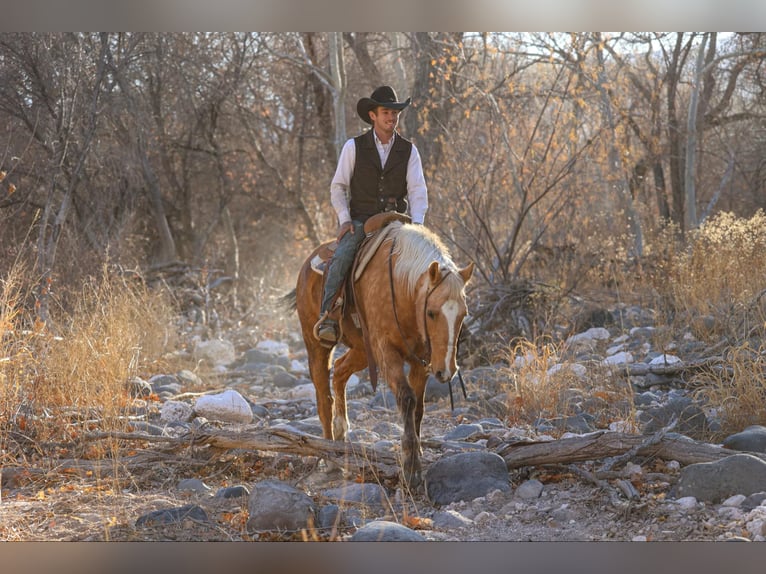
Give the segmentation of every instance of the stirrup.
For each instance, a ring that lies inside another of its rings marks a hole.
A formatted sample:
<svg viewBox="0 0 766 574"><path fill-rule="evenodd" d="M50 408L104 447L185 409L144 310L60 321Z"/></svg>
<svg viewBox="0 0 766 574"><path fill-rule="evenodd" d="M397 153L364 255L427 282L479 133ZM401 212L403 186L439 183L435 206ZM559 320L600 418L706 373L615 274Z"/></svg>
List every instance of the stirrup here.
<svg viewBox="0 0 766 574"><path fill-rule="evenodd" d="M337 343L339 339L339 323L334 319L329 318L329 312L324 312L320 317L313 329L313 336L322 343L333 345Z"/></svg>

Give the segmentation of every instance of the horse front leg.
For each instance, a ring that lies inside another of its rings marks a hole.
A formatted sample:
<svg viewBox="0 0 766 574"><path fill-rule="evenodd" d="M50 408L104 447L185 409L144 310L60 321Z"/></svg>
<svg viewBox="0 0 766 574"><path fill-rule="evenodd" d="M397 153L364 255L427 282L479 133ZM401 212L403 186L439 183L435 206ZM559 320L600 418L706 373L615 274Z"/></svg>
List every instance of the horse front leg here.
<svg viewBox="0 0 766 574"><path fill-rule="evenodd" d="M417 398L409 384L403 369L403 363L394 369L387 369L386 377L390 387L396 398L398 408L402 417L403 431L401 440L402 454L402 467L404 482L412 490L416 489L422 482L419 433L416 426Z"/></svg>
<svg viewBox="0 0 766 574"><path fill-rule="evenodd" d="M424 400L428 374L426 368L419 362L410 363L409 380L409 386L412 388L416 401L414 416L415 432L419 441L421 436L421 427L424 411ZM422 450L419 452L422 454Z"/></svg>

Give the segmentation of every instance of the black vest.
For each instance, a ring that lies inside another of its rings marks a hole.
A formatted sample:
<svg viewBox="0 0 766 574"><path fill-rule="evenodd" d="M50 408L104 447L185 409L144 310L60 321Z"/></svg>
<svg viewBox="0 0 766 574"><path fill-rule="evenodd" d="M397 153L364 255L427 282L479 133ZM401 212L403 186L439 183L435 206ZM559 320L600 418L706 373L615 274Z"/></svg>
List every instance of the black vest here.
<svg viewBox="0 0 766 574"><path fill-rule="evenodd" d="M397 133L388 157L385 168L381 167L380 157L374 141L373 128L355 138L356 156L355 164L350 184L350 214L352 219L363 222L371 216L381 212L395 210L403 214L407 209L407 186L406 179L408 163L412 148L412 143Z"/></svg>

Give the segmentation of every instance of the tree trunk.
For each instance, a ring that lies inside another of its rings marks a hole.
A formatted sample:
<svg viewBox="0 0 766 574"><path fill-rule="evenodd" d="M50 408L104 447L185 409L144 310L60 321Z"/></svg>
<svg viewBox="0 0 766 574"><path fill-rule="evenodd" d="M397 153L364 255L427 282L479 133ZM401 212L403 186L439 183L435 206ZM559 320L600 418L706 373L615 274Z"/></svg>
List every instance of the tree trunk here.
<svg viewBox="0 0 766 574"><path fill-rule="evenodd" d="M698 109L702 85L704 60L706 46L710 33L704 33L698 49L688 111L687 121L685 167L684 176L685 218L684 222L686 230L691 230L696 228L698 224L696 206L696 189L695 185L696 175L696 150L698 142L697 138L698 118Z"/></svg>
<svg viewBox="0 0 766 574"><path fill-rule="evenodd" d="M333 104L335 125L334 136L334 145L337 159L344 144L347 138L345 101L346 91L346 78L345 65L343 53L343 44L342 33L332 32L329 37L330 74L333 87Z"/></svg>

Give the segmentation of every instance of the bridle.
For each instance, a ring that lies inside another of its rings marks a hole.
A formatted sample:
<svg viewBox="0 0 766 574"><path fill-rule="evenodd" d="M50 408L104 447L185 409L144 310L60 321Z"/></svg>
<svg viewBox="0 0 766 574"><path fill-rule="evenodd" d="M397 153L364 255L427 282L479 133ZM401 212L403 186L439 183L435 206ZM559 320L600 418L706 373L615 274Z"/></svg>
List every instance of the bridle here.
<svg viewBox="0 0 766 574"><path fill-rule="evenodd" d="M395 247L396 239L395 236L391 242L391 246L388 259L389 267L389 275L393 312L397 329L407 350L409 359L417 361L427 370L429 371L431 355L431 349L430 336L428 330L427 312L428 308L428 298L441 284L452 271L448 270L427 292L424 300L423 311L423 323L425 334L425 342L426 352L425 357L419 357L410 346L402 330L398 317L393 272L393 255ZM459 367L456 370L461 386L464 398L468 398L466 392L462 376ZM452 391L452 382L453 376L448 382L451 408L454 410L454 403ZM457 355L457 347L458 341L456 338L455 347L455 351ZM460 334L458 331L458 340Z"/></svg>

